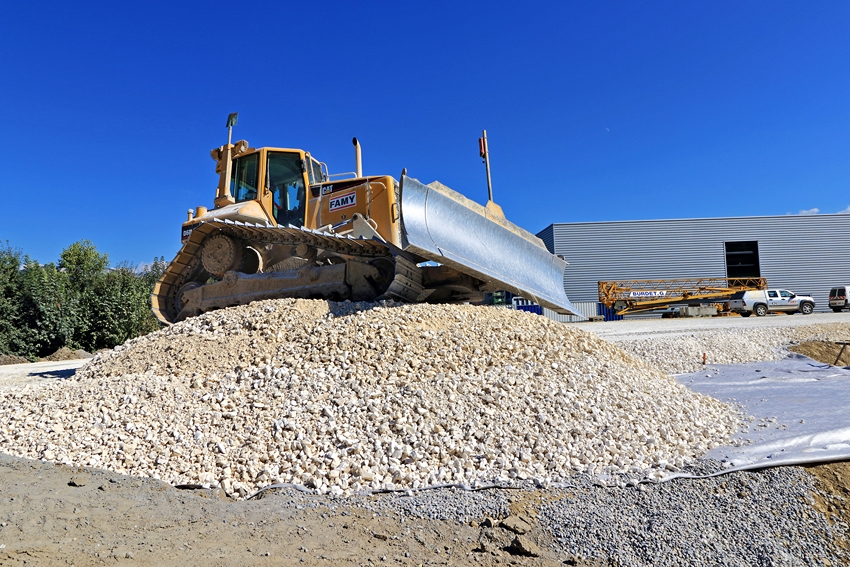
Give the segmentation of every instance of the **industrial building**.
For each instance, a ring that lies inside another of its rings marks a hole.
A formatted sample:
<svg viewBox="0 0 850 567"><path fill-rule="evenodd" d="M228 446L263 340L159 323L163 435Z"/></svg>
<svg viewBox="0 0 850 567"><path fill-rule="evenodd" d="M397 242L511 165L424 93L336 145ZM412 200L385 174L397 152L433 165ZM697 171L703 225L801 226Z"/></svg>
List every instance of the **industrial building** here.
<svg viewBox="0 0 850 567"><path fill-rule="evenodd" d="M831 287L850 284L850 213L808 215L561 223L552 224L538 234L550 251L563 256L568 263L564 278L564 286L568 297L585 316L596 315L599 281L720 277L765 277L770 288L782 288L798 293L809 293L814 297L817 311L828 311L828 294Z"/></svg>

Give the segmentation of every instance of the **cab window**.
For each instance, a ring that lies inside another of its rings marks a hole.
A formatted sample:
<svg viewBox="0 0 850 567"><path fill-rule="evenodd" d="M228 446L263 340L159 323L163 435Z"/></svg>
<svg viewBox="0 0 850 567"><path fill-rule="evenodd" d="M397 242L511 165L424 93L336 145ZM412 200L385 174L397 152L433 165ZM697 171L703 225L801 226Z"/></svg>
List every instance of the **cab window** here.
<svg viewBox="0 0 850 567"><path fill-rule="evenodd" d="M313 185L321 184L324 180L320 163L311 157L310 162L311 179L310 182Z"/></svg>
<svg viewBox="0 0 850 567"><path fill-rule="evenodd" d="M272 213L277 224L286 226L290 225L301 227L304 223L304 213L306 196L301 156L297 153L277 152L269 152L267 168L268 176L268 188L272 192L273 200Z"/></svg>
<svg viewBox="0 0 850 567"><path fill-rule="evenodd" d="M780 293L781 297L785 298L789 298L793 295L789 292L785 290L780 290Z"/></svg>
<svg viewBox="0 0 850 567"><path fill-rule="evenodd" d="M257 186L259 154L255 153L247 156L241 157L235 160L232 168L230 188L232 194L237 202L253 200L257 198Z"/></svg>
<svg viewBox="0 0 850 567"><path fill-rule="evenodd" d="M768 296L771 298L777 298L778 296L777 292L773 291L768 291Z"/></svg>

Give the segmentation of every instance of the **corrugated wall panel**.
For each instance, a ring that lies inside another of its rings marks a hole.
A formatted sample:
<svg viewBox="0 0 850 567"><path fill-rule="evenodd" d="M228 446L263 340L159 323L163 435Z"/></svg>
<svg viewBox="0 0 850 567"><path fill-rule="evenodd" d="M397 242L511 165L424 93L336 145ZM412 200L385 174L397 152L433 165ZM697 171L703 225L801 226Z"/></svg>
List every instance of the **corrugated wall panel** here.
<svg viewBox="0 0 850 567"><path fill-rule="evenodd" d="M548 249L552 251L554 247L554 234L553 225L550 225L537 234L537 235L543 242Z"/></svg>
<svg viewBox="0 0 850 567"><path fill-rule="evenodd" d="M819 311L828 310L827 299L829 289L836 285L850 285L850 214L825 215L715 218L552 224L538 234L553 253L564 255L568 263L564 278L566 293L572 302L598 301L597 282L601 280L632 279L665 279L695 277L726 277L724 242L758 240L761 276L767 278L769 286L813 295Z"/></svg>
<svg viewBox="0 0 850 567"><path fill-rule="evenodd" d="M543 315L553 320L561 322L579 322L588 320L588 318L597 314L597 301L590 302L571 302L580 316L565 315L559 314L547 308L543 308Z"/></svg>

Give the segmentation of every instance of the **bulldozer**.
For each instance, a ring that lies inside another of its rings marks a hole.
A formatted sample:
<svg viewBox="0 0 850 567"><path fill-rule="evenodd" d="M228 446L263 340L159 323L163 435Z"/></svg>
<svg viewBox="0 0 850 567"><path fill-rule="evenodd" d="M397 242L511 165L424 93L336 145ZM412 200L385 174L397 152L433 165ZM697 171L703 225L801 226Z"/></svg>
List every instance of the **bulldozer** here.
<svg viewBox="0 0 850 567"><path fill-rule="evenodd" d="M155 285L151 307L158 319L167 325L216 309L267 299L291 297L363 302L391 299L403 302L456 303L480 303L487 293L506 290L563 314L576 314L563 289L564 259L550 253L540 239L506 220L500 207L490 199L484 207L436 181L426 185L402 171L398 179L388 175L365 176L362 172L362 149L355 137L355 172L331 175L326 165L304 150L269 147L252 148L244 139L231 144L235 114L228 118L228 142L211 151L219 178L213 207L190 209L181 229L182 248Z"/></svg>

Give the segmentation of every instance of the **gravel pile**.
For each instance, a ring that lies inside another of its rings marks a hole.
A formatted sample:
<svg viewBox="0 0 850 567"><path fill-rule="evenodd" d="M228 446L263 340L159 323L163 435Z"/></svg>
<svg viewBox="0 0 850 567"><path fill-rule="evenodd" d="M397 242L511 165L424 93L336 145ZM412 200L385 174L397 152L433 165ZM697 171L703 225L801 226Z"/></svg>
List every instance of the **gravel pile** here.
<svg viewBox="0 0 850 567"><path fill-rule="evenodd" d="M850 323L829 323L794 327L772 327L713 330L692 333L668 335L637 339L624 339L611 341L622 349L670 374L680 374L698 371L703 365L703 353L707 364L732 364L776 360L787 357L786 345L808 341L846 341L850 335Z"/></svg>
<svg viewBox="0 0 850 567"><path fill-rule="evenodd" d="M273 482L305 485L323 493L340 494L365 490L419 488L447 483L532 482L543 485L571 478L576 472L662 475L660 469L678 469L726 439L739 428L735 408L688 390L666 374L592 334L524 312L473 306L336 304L301 300L273 300L209 313L130 342L111 353L98 355L71 380L19 392L0 400L0 446L12 454L159 478L175 484L221 485L228 493L245 496Z"/></svg>

